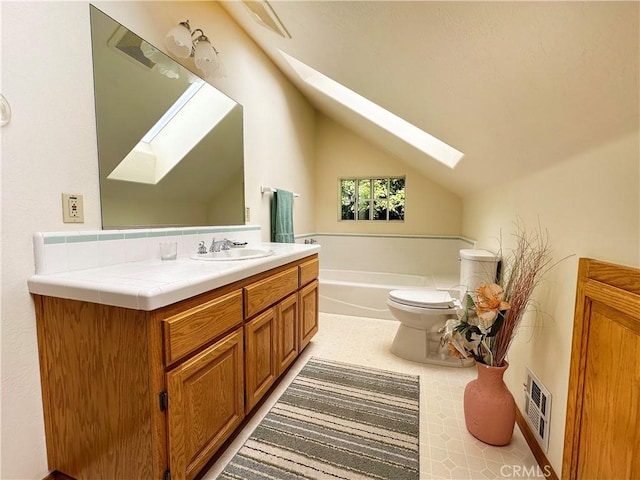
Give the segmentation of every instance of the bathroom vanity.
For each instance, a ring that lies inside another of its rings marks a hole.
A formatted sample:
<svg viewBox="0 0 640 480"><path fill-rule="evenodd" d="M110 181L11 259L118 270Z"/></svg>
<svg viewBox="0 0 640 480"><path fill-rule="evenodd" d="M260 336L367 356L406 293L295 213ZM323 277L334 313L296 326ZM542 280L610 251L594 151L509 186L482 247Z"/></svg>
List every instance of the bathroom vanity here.
<svg viewBox="0 0 640 480"><path fill-rule="evenodd" d="M318 248L296 245L286 252L264 259L212 264L180 257L177 262L146 262L139 268L156 272L166 269L168 275L186 275L191 268L190 288L160 289L153 299L134 299L142 308L121 307L122 292L115 294L105 287L108 278L113 278L116 267L95 270L100 277L98 301L79 299L84 295L91 299L90 286L81 291L72 276L37 275L30 280L36 312L48 461L50 468L79 479L152 479L190 479L197 475L302 351L318 329ZM66 284L66 298L46 293ZM87 278L91 270L83 270L80 275ZM185 292L207 289L194 295ZM122 267L134 271L130 264Z"/></svg>

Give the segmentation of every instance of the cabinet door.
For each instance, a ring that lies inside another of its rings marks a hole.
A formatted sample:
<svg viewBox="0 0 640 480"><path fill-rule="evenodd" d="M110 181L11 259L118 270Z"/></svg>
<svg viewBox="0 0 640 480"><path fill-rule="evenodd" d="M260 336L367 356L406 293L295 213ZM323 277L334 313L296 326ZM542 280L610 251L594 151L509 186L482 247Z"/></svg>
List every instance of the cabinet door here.
<svg viewBox="0 0 640 480"><path fill-rule="evenodd" d="M310 341L313 336L317 333L318 329L318 280L314 281L299 291L300 298L299 302L300 314L299 333L300 337L299 346L299 350L302 351Z"/></svg>
<svg viewBox="0 0 640 480"><path fill-rule="evenodd" d="M192 479L240 423L244 416L243 387L243 333L241 328L219 341L190 360L183 363L167 374L169 447L169 466L173 479Z"/></svg>
<svg viewBox="0 0 640 480"><path fill-rule="evenodd" d="M579 479L640 479L640 365L637 361L640 357L640 269L607 263L592 259L581 258L579 264L569 383L562 478L570 480Z"/></svg>
<svg viewBox="0 0 640 480"><path fill-rule="evenodd" d="M280 375L294 361L298 354L298 347L299 343L298 332L298 310L297 295L293 294L285 299L277 305L277 330L278 342L277 357L278 367L277 374Z"/></svg>
<svg viewBox="0 0 640 480"><path fill-rule="evenodd" d="M246 381L246 412L249 412L274 383L277 376L277 366L276 355L277 343L276 308L270 308L249 322L245 324L245 349Z"/></svg>

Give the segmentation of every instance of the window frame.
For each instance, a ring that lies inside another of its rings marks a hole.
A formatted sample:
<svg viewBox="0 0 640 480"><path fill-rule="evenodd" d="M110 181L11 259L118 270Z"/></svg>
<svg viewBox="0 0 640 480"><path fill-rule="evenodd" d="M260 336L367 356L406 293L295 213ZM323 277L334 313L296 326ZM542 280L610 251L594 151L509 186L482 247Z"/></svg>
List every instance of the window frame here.
<svg viewBox="0 0 640 480"><path fill-rule="evenodd" d="M360 176L338 177L338 221L344 221L391 222L405 222L406 192L406 175L384 175L382 176ZM391 182L394 180L402 180L404 184L405 198L403 204L403 211L402 218L390 218L390 210L389 205L391 197ZM382 219L373 219L374 215L376 202L374 183L380 180L386 180L387 194L384 200L386 204L386 218ZM345 181L351 181L355 182L354 197L354 213L353 218L343 218L342 188ZM370 196L372 197L362 200L359 199L359 184L364 180L369 181ZM368 218L364 219L359 218L359 204L365 201L369 203L368 210Z"/></svg>

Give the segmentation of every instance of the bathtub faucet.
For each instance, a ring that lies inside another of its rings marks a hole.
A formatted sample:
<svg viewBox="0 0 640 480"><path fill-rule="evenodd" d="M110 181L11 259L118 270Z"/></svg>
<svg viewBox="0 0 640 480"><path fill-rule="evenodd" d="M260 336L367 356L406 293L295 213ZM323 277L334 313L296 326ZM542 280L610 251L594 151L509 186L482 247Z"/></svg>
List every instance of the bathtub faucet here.
<svg viewBox="0 0 640 480"><path fill-rule="evenodd" d="M304 243L307 244L314 244L318 242L313 238L309 239L305 239Z"/></svg>
<svg viewBox="0 0 640 480"><path fill-rule="evenodd" d="M219 252L222 250L228 250L233 246L233 242L227 239L226 238L220 241L216 241L214 237L208 252Z"/></svg>

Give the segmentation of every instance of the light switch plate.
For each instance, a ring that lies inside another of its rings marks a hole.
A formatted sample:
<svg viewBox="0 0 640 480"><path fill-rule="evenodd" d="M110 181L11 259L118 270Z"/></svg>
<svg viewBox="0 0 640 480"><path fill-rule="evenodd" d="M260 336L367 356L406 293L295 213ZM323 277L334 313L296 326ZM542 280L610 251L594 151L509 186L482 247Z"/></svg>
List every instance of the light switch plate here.
<svg viewBox="0 0 640 480"><path fill-rule="evenodd" d="M76 194L70 194L62 193L62 199L63 221L65 223L84 223L83 196Z"/></svg>

